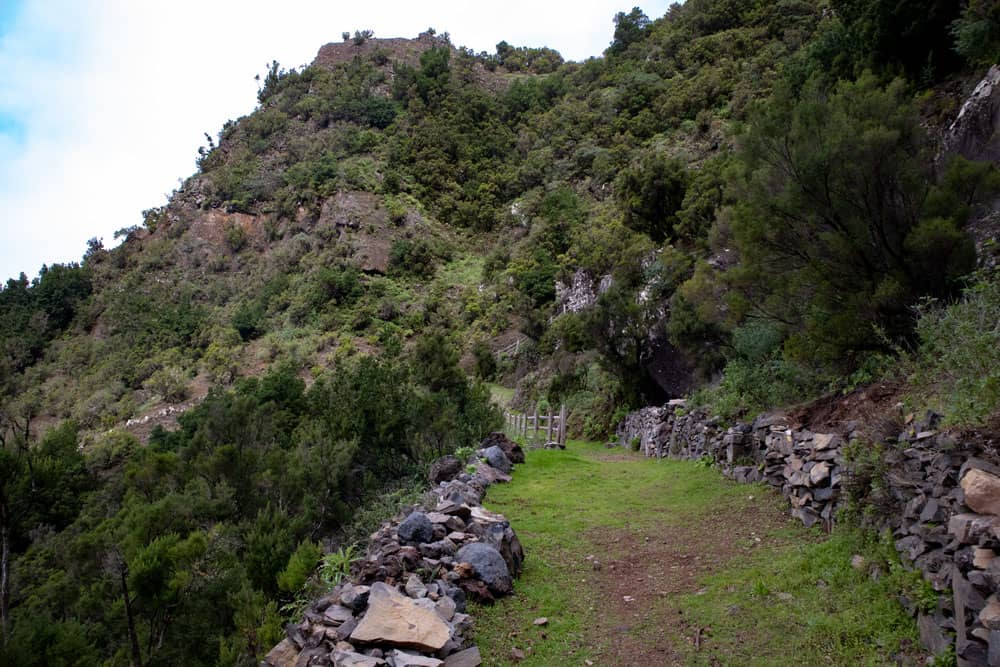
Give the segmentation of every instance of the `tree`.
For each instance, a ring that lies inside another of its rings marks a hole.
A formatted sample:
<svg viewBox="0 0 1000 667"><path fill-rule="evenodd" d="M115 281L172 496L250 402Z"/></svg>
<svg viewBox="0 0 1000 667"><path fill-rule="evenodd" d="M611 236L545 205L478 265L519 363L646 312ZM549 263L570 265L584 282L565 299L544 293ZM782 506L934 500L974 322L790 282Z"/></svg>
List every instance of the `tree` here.
<svg viewBox="0 0 1000 667"><path fill-rule="evenodd" d="M687 171L680 161L658 153L650 153L621 173L616 188L616 195L623 209L625 225L634 230L646 234L657 244L676 237L676 228L679 222L678 215L684 204L688 181Z"/></svg>
<svg viewBox="0 0 1000 667"><path fill-rule="evenodd" d="M633 7L629 13L618 12L613 19L615 27L613 40L607 51L608 55L618 55L623 53L634 43L642 38L645 30L650 24L650 20L639 7Z"/></svg>
<svg viewBox="0 0 1000 667"><path fill-rule="evenodd" d="M878 347L877 326L893 337L908 334L913 324L908 307L919 294L944 295L954 291L962 274L972 268L971 243L960 230L964 220L959 209L949 218L928 203L948 199L949 180L932 189L919 119L900 79L883 88L870 73L853 82L841 82L831 89L819 78L812 78L798 96L780 89L755 117L741 143L734 186L733 235L743 264L727 274L730 284L742 295L747 314L783 324L789 336L785 349L801 356L832 361L850 359L850 352Z"/></svg>

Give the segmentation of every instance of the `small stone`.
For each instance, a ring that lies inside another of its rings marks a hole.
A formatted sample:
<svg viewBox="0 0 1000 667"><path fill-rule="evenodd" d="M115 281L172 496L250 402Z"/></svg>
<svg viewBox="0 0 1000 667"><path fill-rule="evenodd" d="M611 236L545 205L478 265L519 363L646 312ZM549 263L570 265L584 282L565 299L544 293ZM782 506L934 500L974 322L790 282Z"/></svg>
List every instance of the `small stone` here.
<svg viewBox="0 0 1000 667"><path fill-rule="evenodd" d="M412 654L398 650L395 650L388 656L394 667L439 667L445 663L442 660L426 656Z"/></svg>
<svg viewBox="0 0 1000 667"><path fill-rule="evenodd" d="M544 626L548 624L548 618L546 617L538 617L540 618L536 618L533 622L533 625L538 626Z"/></svg>
<svg viewBox="0 0 1000 667"><path fill-rule="evenodd" d="M859 554L855 554L851 559L851 566L856 570L861 571L865 569L867 565L867 561L864 557Z"/></svg>
<svg viewBox="0 0 1000 667"><path fill-rule="evenodd" d="M973 562L973 566L978 569L985 569L989 568L995 557L996 559L996 554L992 549L976 547L973 552L974 556Z"/></svg>
<svg viewBox="0 0 1000 667"><path fill-rule="evenodd" d="M337 604L339 605L332 605L326 609L323 616L323 620L327 625L338 626L354 617L354 612L350 608Z"/></svg>
<svg viewBox="0 0 1000 667"><path fill-rule="evenodd" d="M524 651L518 648L512 648L510 654L511 659L516 662L521 661L525 659L525 655Z"/></svg>
<svg viewBox="0 0 1000 667"><path fill-rule="evenodd" d="M987 600L986 606L980 612L978 618L979 622L985 627L991 630L1000 630L1000 600L997 599L997 595L995 594L990 596Z"/></svg>
<svg viewBox="0 0 1000 667"><path fill-rule="evenodd" d="M809 473L810 480L813 485L817 485L829 476L830 466L827 462L820 462L812 467Z"/></svg>
<svg viewBox="0 0 1000 667"><path fill-rule="evenodd" d="M427 596L428 591L426 586L417 574L411 574L406 583L405 588L406 593L412 598L423 598Z"/></svg>

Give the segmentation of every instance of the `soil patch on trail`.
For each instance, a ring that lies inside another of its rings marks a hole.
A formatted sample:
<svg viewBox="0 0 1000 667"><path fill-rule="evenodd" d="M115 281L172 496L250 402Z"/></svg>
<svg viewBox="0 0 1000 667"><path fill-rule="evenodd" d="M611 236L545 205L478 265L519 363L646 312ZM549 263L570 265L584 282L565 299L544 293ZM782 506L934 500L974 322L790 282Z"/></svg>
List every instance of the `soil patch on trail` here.
<svg viewBox="0 0 1000 667"><path fill-rule="evenodd" d="M593 636L599 647L596 654L598 665L683 665L692 647L697 650L708 640L711 629L687 619L678 600L679 595L697 593L705 576L752 558L764 542L773 545L777 531L790 526L787 511L773 498L753 498L751 493L746 500L714 508L684 525L663 525L647 530L622 530L590 535L596 550L609 555L609 561L598 564L597 586L606 612L598 617Z"/></svg>

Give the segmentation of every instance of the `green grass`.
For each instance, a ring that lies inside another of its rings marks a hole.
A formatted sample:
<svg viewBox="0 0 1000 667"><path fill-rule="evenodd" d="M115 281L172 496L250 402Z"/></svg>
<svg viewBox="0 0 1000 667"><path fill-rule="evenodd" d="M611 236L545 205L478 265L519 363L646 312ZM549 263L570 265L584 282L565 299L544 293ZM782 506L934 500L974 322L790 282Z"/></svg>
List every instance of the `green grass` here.
<svg viewBox="0 0 1000 667"><path fill-rule="evenodd" d="M627 557L633 546L685 535L692 536L696 550L705 535L722 545L733 540L740 554L714 574L698 579L698 594L672 594L641 601L650 613L630 630L638 640L666 641L685 664L710 664L713 656L724 664L786 665L793 656L797 664L882 664L891 653L915 639L914 625L893 600L890 577L877 582L851 568L849 558L863 548L861 536L844 531L827 540L820 532L775 519L762 522L761 546L750 546L749 527L734 519L731 527L717 523L741 512L777 512L784 499L763 488L729 483L716 470L697 467L691 462L659 461L624 455L617 449L611 457L596 445L572 442L567 451L529 450L527 464L517 467L512 484L491 486L486 504L509 517L526 551L525 570L516 583L516 595L490 607L475 607L476 637L488 665L508 664L514 647L528 651L523 666L582 665L587 658L599 665L617 664L610 637L596 629L613 609L606 582L615 576L607 566L597 573L586 556L594 555L604 563ZM698 651L683 633L695 626L706 629ZM533 627L532 620L544 616L550 620L546 627ZM678 609L683 611L684 628L676 623ZM652 585L648 583L635 583L638 592Z"/></svg>
<svg viewBox="0 0 1000 667"><path fill-rule="evenodd" d="M513 398L515 390L495 383L486 383L490 390L492 401L504 408L509 407L510 403Z"/></svg>

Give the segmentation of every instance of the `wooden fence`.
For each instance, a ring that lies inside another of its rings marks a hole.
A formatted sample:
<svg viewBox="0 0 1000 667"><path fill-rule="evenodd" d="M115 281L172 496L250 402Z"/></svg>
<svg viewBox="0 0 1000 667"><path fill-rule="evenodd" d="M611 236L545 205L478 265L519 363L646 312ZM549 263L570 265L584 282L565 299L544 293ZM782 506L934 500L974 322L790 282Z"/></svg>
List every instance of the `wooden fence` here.
<svg viewBox="0 0 1000 667"><path fill-rule="evenodd" d="M566 443L566 421L567 415L565 405L561 405L559 413L541 414L537 404L533 414L528 414L505 411L505 431L509 437L523 438L526 444L547 444L552 443L564 448Z"/></svg>

